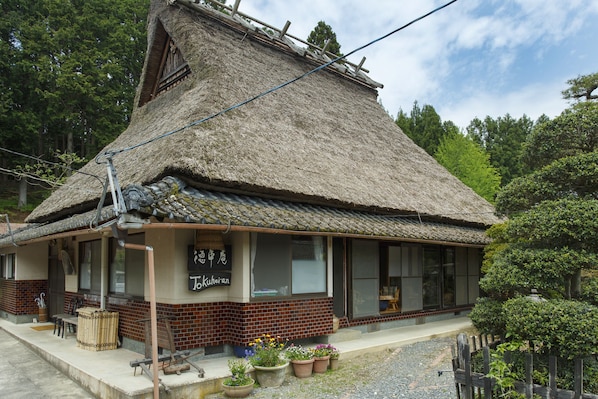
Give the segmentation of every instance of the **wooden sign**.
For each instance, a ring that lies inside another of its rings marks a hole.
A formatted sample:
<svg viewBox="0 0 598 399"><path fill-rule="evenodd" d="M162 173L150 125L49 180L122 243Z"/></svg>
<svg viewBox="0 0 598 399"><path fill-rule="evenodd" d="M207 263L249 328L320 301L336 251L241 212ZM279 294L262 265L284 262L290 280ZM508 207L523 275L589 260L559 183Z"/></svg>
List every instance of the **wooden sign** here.
<svg viewBox="0 0 598 399"><path fill-rule="evenodd" d="M193 245L188 246L188 272L207 271L230 271L232 262L231 255L231 246L226 246L224 250L202 249L194 249Z"/></svg>
<svg viewBox="0 0 598 399"><path fill-rule="evenodd" d="M207 272L205 273L195 273L189 274L189 278L188 287L190 291L201 291L210 288L220 286L230 286L231 272Z"/></svg>
<svg viewBox="0 0 598 399"><path fill-rule="evenodd" d="M188 270L189 274L188 289L191 291L201 291L210 288L220 286L230 286L232 265L231 252L231 246L225 246L223 250L203 249L195 249L193 245L188 246Z"/></svg>

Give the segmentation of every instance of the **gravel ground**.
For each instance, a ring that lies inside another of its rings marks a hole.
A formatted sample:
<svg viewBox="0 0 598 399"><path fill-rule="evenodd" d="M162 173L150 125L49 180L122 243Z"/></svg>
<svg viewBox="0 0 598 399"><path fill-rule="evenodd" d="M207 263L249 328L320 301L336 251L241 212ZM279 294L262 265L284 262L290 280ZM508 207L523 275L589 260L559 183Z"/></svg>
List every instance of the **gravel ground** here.
<svg viewBox="0 0 598 399"><path fill-rule="evenodd" d="M383 399L398 398L421 399L447 399L456 398L451 362L451 347L456 339L452 338L440 338L408 345L393 350L374 353L343 361L342 354L338 370L316 375L305 379L298 379L292 375L287 376L282 386L277 388L264 388L256 387L249 398L260 399L292 398L299 399L309 398L316 399ZM206 399L226 398L223 393L207 395ZM444 371L440 377L438 371Z"/></svg>

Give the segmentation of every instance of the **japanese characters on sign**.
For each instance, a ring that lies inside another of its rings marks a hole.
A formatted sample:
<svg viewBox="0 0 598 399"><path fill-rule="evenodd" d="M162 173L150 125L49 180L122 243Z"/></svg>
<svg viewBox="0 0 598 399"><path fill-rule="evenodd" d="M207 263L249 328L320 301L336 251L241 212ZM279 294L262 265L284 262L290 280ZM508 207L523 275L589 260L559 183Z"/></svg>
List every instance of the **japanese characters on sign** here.
<svg viewBox="0 0 598 399"><path fill-rule="evenodd" d="M208 288L219 286L230 286L231 276L231 246L226 246L224 250L202 249L195 249L193 245L188 246L188 269L189 275L188 288L192 291L201 291Z"/></svg>

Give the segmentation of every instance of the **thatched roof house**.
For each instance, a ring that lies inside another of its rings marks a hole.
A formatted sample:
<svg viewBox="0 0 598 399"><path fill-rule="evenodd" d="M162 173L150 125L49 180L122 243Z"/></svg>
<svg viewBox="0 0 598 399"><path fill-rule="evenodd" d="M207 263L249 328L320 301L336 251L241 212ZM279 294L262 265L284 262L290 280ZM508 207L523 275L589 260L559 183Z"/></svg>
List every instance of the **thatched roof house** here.
<svg viewBox="0 0 598 399"><path fill-rule="evenodd" d="M81 299L87 304L119 313L118 331L125 347L142 344L145 334L138 321L144 318L149 306L149 260L123 247L120 232L109 227L116 217L133 216L147 224L128 224L128 243L155 252L156 299L160 313L172 318L176 349L210 348L209 353L224 353L230 345L242 345L265 332L293 339L320 337L333 333L335 315L343 328L376 324L373 330L404 323L451 317L470 310L478 295L482 247L490 241L484 230L498 220L491 205L454 177L402 132L376 100L380 85L366 75L361 65L329 63L329 58L318 49L305 49L283 29L258 29L249 17L229 8L231 16L189 0L152 0L148 29L148 50L130 126L112 143L32 212L28 219L29 227L0 238L0 256L16 278L0 280L0 292L49 291L57 311L70 300ZM115 211L110 205L111 194L103 194L108 159L113 163L127 209ZM31 320L33 309L11 305L18 301L0 296L0 312Z"/></svg>
<svg viewBox="0 0 598 399"><path fill-rule="evenodd" d="M176 176L197 188L352 209L369 210L386 214L417 215L424 220L452 222L486 226L496 222L492 206L455 178L406 136L377 102L376 84L367 78L340 72L334 67L316 73L204 123L193 123L304 74L324 62L312 53L302 57L284 42L257 29L249 28L243 20L210 10L198 4L166 6L160 1L152 3L149 40L150 46L131 124L105 151L119 151L172 131L190 126L174 134L113 156L121 186L151 184L166 176ZM97 179L77 173L29 216L28 222L48 222L93 209L100 199L102 188ZM175 87L153 98L152 91L168 39L188 69L188 76ZM92 161L81 170L105 178L105 166Z"/></svg>

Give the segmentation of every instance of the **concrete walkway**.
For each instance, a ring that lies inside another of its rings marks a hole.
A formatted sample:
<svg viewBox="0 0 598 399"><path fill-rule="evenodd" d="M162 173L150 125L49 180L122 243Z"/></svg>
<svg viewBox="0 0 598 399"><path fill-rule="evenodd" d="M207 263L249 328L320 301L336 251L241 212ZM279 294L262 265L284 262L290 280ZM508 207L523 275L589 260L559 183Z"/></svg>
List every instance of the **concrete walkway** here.
<svg viewBox="0 0 598 399"><path fill-rule="evenodd" d="M51 326L51 323L40 323L14 324L5 320L0 320L0 328L17 339L62 372L99 398L153 399L153 384L149 377L142 375L139 367L135 375L130 363L145 356L122 348L98 352L88 351L77 347L76 337L72 334L63 339L53 335L52 329L38 329L43 326ZM471 328L471 322L466 316L448 320L432 322L369 333L360 334L356 336L348 335L354 339L339 342L331 341L341 352L341 360L356 357L362 353L390 349L416 342L443 336L455 336L460 332ZM159 374L161 381L177 395L169 397L189 397L202 398L206 395L220 391L220 381L229 375L227 363L230 357L205 358L198 356L192 360L206 371L204 378L200 378L193 368L189 371L178 374L167 375ZM341 335L347 332L342 329L337 334Z"/></svg>

